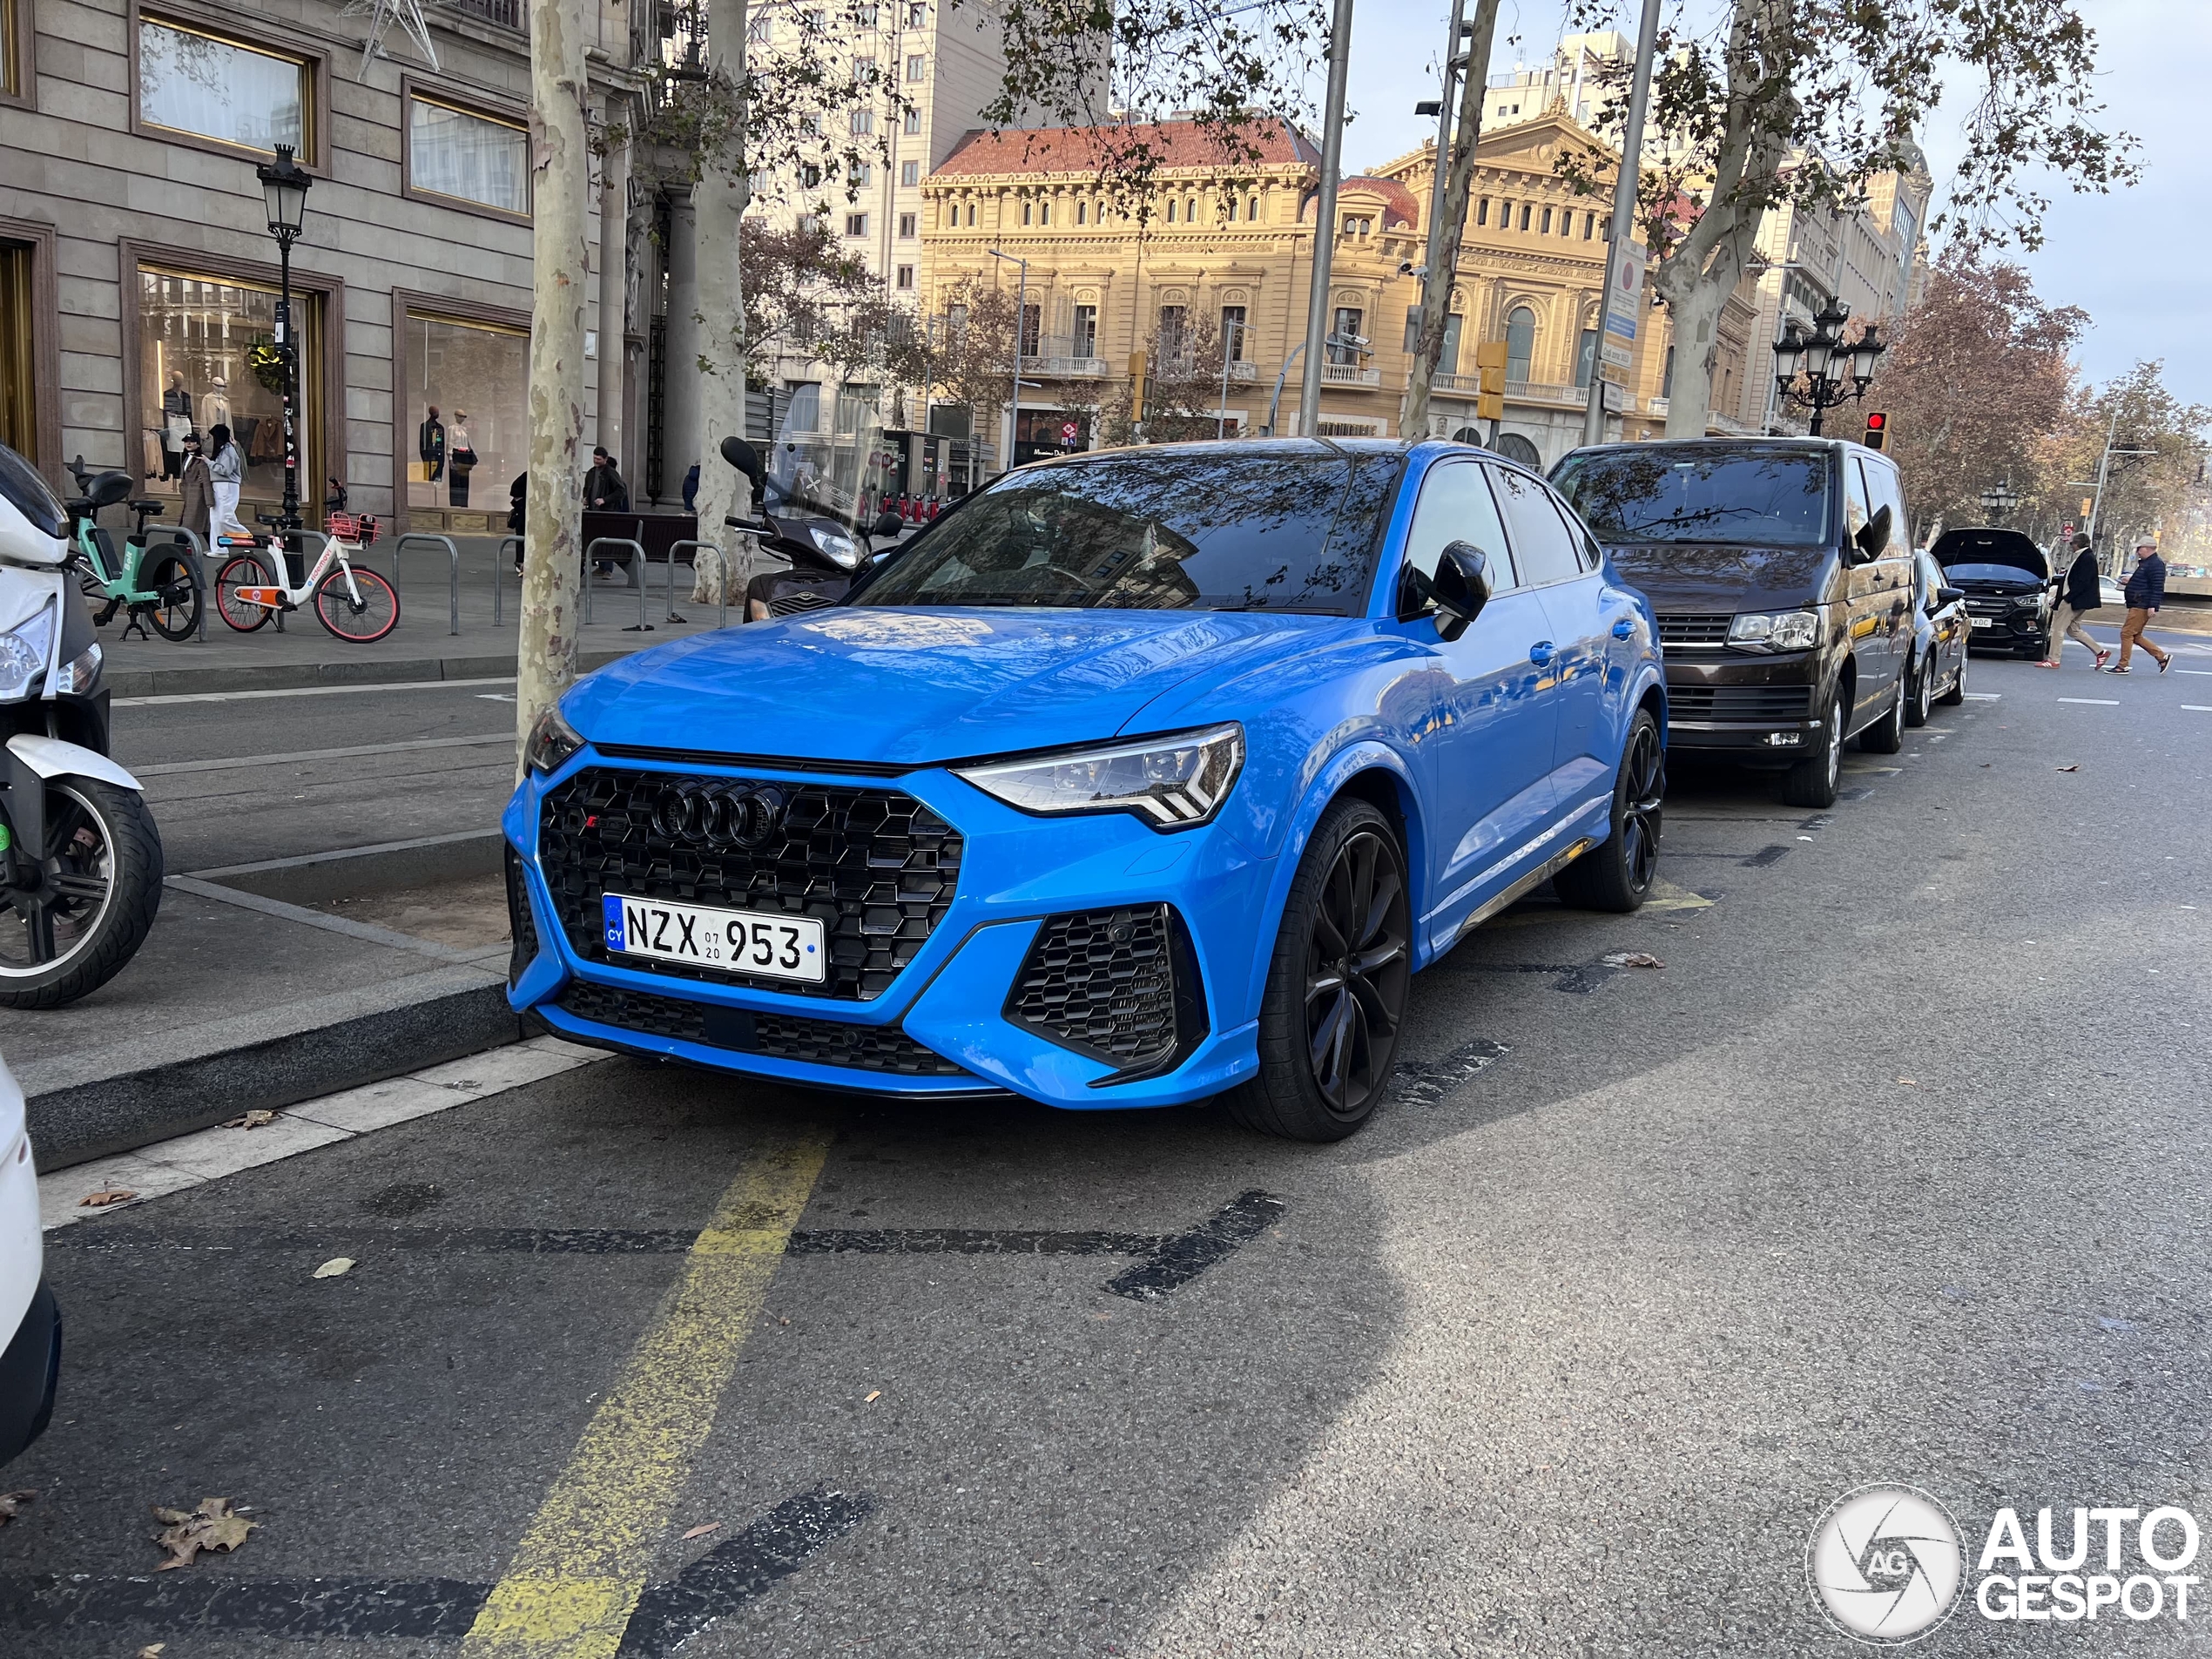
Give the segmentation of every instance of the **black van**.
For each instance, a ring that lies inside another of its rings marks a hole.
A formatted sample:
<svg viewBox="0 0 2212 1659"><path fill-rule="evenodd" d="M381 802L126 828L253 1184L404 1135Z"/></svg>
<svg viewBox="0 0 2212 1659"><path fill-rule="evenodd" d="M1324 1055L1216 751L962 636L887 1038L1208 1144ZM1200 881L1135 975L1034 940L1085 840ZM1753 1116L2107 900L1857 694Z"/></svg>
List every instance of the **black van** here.
<svg viewBox="0 0 2212 1659"><path fill-rule="evenodd" d="M1947 583L1963 591L1972 627L1971 647L2015 651L2037 660L2050 657L2050 629L2055 588L2051 562L2039 545L2021 531L1997 527L1949 529L1938 536L1930 550Z"/></svg>
<svg viewBox="0 0 2212 1659"><path fill-rule="evenodd" d="M1579 448L1556 463L1551 478L1604 546L1622 581L1644 591L1657 615L1667 670L1669 749L1783 771L1783 798L1792 805L1825 808L1838 796L1843 743L1855 733L1866 749L1888 754L1900 748L1913 672L1912 567L1901 482L1892 461L1852 442L1815 438L1675 441Z"/></svg>

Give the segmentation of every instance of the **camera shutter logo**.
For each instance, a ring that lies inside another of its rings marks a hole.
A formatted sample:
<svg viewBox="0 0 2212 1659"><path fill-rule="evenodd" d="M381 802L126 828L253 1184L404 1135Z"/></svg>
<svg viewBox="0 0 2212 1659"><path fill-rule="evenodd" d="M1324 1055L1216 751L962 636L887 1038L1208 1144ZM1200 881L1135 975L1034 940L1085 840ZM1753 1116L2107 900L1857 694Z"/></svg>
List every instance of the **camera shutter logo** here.
<svg viewBox="0 0 2212 1659"><path fill-rule="evenodd" d="M1957 1524L1940 1501L1917 1487L1880 1485L1859 1488L1835 1502L1814 1529L1806 1560L1809 1581L1827 1617L1848 1637L1877 1645L1897 1645L1915 1641L1938 1626L1953 1610L1964 1575L1963 1547Z"/></svg>

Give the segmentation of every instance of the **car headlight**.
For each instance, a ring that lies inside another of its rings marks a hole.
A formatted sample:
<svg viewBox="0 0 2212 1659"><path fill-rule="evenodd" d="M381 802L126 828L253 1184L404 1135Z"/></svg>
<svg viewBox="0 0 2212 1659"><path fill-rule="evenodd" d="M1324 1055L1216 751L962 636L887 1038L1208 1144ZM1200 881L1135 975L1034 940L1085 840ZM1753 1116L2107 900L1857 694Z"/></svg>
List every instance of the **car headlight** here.
<svg viewBox="0 0 2212 1659"><path fill-rule="evenodd" d="M810 532L818 549L842 569L851 570L857 569L860 560L858 547L852 537L840 532L813 527Z"/></svg>
<svg viewBox="0 0 2212 1659"><path fill-rule="evenodd" d="M1130 812L1163 832L1196 826L1210 820L1224 800L1242 767L1244 748L1241 725L1229 724L1186 733L1010 762L955 770L957 775L993 796L1026 812L1046 814Z"/></svg>
<svg viewBox="0 0 2212 1659"><path fill-rule="evenodd" d="M557 708L550 708L542 714L533 726L524 749L526 763L531 771L550 774L582 748L584 741L562 717Z"/></svg>
<svg viewBox="0 0 2212 1659"><path fill-rule="evenodd" d="M1805 650L1817 645L1819 636L1819 618L1815 611L1794 610L1779 613L1746 613L1734 617L1728 637L1729 644L1775 651Z"/></svg>
<svg viewBox="0 0 2212 1659"><path fill-rule="evenodd" d="M12 631L0 636L0 699L16 699L24 697L46 668L53 636L54 615L51 604Z"/></svg>
<svg viewBox="0 0 2212 1659"><path fill-rule="evenodd" d="M98 680L103 660L103 652L99 644L95 641L57 671L51 689L57 694L80 694L90 691Z"/></svg>

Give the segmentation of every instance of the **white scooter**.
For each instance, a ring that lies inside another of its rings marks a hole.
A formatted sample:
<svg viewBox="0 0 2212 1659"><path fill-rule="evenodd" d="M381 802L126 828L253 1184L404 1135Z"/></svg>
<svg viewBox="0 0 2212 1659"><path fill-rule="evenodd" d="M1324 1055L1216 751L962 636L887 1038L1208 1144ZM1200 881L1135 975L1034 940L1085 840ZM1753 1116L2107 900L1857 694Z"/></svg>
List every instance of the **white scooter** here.
<svg viewBox="0 0 2212 1659"><path fill-rule="evenodd" d="M69 561L68 515L35 469L12 449L0 444L0 1007L46 1009L77 1001L116 974L143 942L157 914L164 874L161 841L137 779L109 758L109 694L101 677L102 651Z"/></svg>

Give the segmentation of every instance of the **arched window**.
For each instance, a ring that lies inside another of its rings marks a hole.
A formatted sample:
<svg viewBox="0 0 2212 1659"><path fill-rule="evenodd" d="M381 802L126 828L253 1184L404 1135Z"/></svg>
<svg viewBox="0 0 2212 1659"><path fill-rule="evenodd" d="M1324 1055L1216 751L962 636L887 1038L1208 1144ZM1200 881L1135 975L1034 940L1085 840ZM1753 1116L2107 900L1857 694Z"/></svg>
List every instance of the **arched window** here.
<svg viewBox="0 0 2212 1659"><path fill-rule="evenodd" d="M1231 195L1224 198L1225 213L1225 222L1235 223L1237 217L1238 205L1235 198Z"/></svg>
<svg viewBox="0 0 2212 1659"><path fill-rule="evenodd" d="M1025 226L1033 223L1033 204L1025 200L1022 205L1022 222Z"/></svg>
<svg viewBox="0 0 2212 1659"><path fill-rule="evenodd" d="M1257 222L1260 216L1260 199L1255 195L1248 199L1246 217L1248 221Z"/></svg>
<svg viewBox="0 0 2212 1659"><path fill-rule="evenodd" d="M1087 223L1087 201L1079 199L1076 206L1076 222L1079 226Z"/></svg>
<svg viewBox="0 0 2212 1659"><path fill-rule="evenodd" d="M1170 199L1167 203L1165 218L1168 224L1174 224L1177 220L1177 204L1174 199Z"/></svg>
<svg viewBox="0 0 2212 1659"><path fill-rule="evenodd" d="M1039 224L1045 226L1050 226L1050 199L1047 199L1039 204Z"/></svg>
<svg viewBox="0 0 2212 1659"><path fill-rule="evenodd" d="M1529 380L1537 320L1532 310L1525 305L1514 307L1507 320L1507 341L1508 350L1507 378L1509 382L1525 382Z"/></svg>

